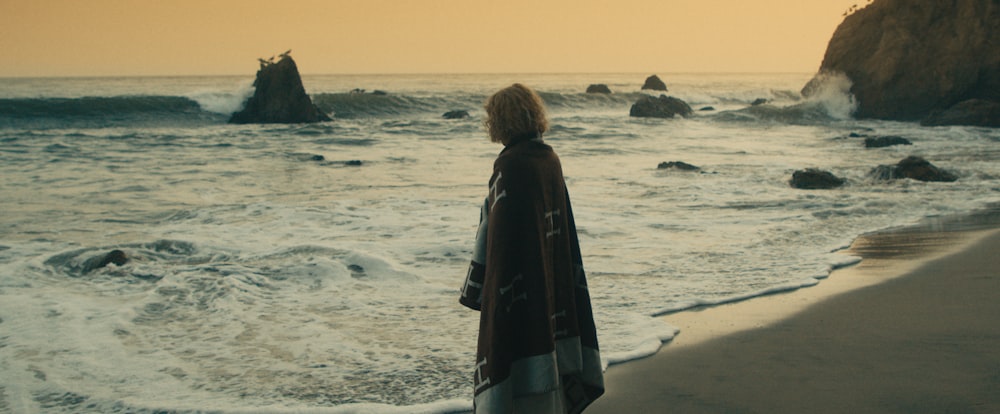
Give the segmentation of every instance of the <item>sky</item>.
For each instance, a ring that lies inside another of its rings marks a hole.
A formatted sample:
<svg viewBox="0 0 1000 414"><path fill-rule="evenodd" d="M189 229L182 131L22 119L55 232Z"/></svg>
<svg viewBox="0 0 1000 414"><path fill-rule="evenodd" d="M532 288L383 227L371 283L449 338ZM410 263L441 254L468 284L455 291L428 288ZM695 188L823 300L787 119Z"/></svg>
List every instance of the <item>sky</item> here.
<svg viewBox="0 0 1000 414"><path fill-rule="evenodd" d="M864 0L324 0L26 0L0 0L0 77L241 75L256 73L259 58L268 58L290 49L303 74L520 73L816 72L828 42L847 9Z"/></svg>

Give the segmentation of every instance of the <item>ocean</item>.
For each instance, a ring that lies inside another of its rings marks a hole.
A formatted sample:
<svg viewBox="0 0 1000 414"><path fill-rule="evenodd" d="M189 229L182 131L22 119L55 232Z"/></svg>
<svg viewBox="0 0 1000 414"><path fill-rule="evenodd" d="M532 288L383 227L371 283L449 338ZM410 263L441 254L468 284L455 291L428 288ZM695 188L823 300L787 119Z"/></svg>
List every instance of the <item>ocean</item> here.
<svg viewBox="0 0 1000 414"><path fill-rule="evenodd" d="M921 127L914 123L851 119L852 102L845 79L833 79L822 95L805 100L798 92L812 74L666 74L660 74L672 95L688 102L696 111L692 118L662 119L629 118L629 108L642 94L643 74L305 75L302 81L316 104L334 118L333 122L295 125L230 125L225 122L252 92L252 77L0 79L0 381L0 413L289 412L437 413L470 410L478 314L457 304L493 162L501 148L485 138L482 105L488 95L517 81L538 89L549 108L551 130L544 138L560 155L574 207L605 364L648 356L679 332L668 324L671 312L813 286L839 268L860 260L842 252L857 235L937 217L970 212L1000 203L1000 130L974 127ZM959 175L958 182L878 181L867 176L874 167L895 162L914 154ZM799 190L788 186L793 171L817 167L847 179L847 185L834 190ZM905 136L913 145L866 149L862 136ZM117 248L131 261L94 269L93 261ZM657 168L670 160L700 166L699 173ZM585 94L588 84L606 83L614 94ZM467 110L469 119L442 119L450 110Z"/></svg>

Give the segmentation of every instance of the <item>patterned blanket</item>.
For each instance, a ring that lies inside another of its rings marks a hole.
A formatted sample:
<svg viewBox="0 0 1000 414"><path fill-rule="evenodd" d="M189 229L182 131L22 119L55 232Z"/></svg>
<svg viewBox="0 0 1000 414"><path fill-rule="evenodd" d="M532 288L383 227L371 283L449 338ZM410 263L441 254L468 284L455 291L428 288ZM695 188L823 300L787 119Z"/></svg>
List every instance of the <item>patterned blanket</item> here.
<svg viewBox="0 0 1000 414"><path fill-rule="evenodd" d="M602 368L590 301L573 215L559 160L553 149L538 138L507 146L497 158L489 185L489 194L482 207L480 224L472 260L460 300L463 305L481 311L475 375L475 413L579 413L604 392Z"/></svg>

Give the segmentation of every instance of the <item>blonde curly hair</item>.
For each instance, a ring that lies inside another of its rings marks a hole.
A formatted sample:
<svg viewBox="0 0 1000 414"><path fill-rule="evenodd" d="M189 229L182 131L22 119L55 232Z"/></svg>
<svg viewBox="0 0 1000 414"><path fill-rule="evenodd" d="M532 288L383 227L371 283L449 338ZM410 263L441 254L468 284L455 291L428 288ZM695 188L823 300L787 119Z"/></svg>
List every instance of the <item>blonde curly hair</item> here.
<svg viewBox="0 0 1000 414"><path fill-rule="evenodd" d="M519 83L516 83L497 92L488 99L485 105L486 116L485 125L491 141L506 145L526 139L541 137L548 129L545 106L540 96L532 89Z"/></svg>

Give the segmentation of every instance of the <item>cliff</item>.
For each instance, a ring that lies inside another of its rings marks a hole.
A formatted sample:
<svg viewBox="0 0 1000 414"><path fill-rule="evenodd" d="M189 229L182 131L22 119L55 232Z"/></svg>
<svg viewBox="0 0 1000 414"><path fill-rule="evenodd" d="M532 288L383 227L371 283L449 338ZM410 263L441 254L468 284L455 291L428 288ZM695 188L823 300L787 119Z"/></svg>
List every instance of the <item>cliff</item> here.
<svg viewBox="0 0 1000 414"><path fill-rule="evenodd" d="M869 5L846 17L830 39L819 73L842 72L853 82L851 90L858 103L856 117L911 121L923 119L932 113L946 110L960 102L975 99L1000 102L1000 0L876 0ZM802 92L808 95L813 85L811 81Z"/></svg>

